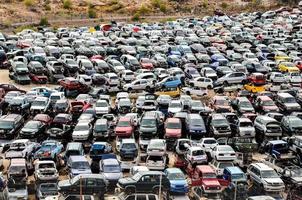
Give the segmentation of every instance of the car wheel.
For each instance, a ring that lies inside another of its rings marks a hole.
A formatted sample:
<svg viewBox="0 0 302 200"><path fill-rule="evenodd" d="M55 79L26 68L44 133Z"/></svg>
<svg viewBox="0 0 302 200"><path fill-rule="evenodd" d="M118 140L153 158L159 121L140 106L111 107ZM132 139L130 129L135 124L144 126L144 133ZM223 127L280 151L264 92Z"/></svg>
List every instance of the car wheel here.
<svg viewBox="0 0 302 200"><path fill-rule="evenodd" d="M128 88L128 90L126 91L131 92L132 90L132 88Z"/></svg>
<svg viewBox="0 0 302 200"><path fill-rule="evenodd" d="M208 84L207 89L212 89L212 87L213 86L209 85Z"/></svg>
<svg viewBox="0 0 302 200"><path fill-rule="evenodd" d="M223 82L224 86L228 86L230 84L226 81Z"/></svg>
<svg viewBox="0 0 302 200"><path fill-rule="evenodd" d="M194 87L194 83L190 83L190 86L193 87Z"/></svg>
<svg viewBox="0 0 302 200"><path fill-rule="evenodd" d="M154 189L153 187L153 193L158 195L159 193L159 187L155 187Z"/></svg>
<svg viewBox="0 0 302 200"><path fill-rule="evenodd" d="M188 95L190 95L190 92L188 91L185 93Z"/></svg>
<svg viewBox="0 0 302 200"><path fill-rule="evenodd" d="M146 90L150 90L150 86L146 86Z"/></svg>
<svg viewBox="0 0 302 200"><path fill-rule="evenodd" d="M134 194L135 193L135 189L133 187L129 187L125 189L125 193L128 194Z"/></svg>

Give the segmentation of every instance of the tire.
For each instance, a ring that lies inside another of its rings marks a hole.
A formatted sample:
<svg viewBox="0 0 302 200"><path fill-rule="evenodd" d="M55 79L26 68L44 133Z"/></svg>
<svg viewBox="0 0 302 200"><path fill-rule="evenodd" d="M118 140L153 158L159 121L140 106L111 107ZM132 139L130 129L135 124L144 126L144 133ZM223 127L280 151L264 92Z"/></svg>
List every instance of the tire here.
<svg viewBox="0 0 302 200"><path fill-rule="evenodd" d="M187 90L186 95L190 95L190 92L188 91Z"/></svg>
<svg viewBox="0 0 302 200"><path fill-rule="evenodd" d="M208 84L207 89L212 89L212 87L213 86L209 85Z"/></svg>
<svg viewBox="0 0 302 200"><path fill-rule="evenodd" d="M194 83L190 83L190 85L189 83L190 87L194 87Z"/></svg>
<svg viewBox="0 0 302 200"><path fill-rule="evenodd" d="M224 81L223 84L224 86L228 86L230 84L226 81Z"/></svg>
<svg viewBox="0 0 302 200"><path fill-rule="evenodd" d="M146 86L146 90L150 90L150 86Z"/></svg>
<svg viewBox="0 0 302 200"><path fill-rule="evenodd" d="M152 191L153 193L158 195L159 193L159 186L155 187L154 187Z"/></svg>
<svg viewBox="0 0 302 200"><path fill-rule="evenodd" d="M129 92L133 91L132 90L131 86L130 89L129 87L127 91Z"/></svg>

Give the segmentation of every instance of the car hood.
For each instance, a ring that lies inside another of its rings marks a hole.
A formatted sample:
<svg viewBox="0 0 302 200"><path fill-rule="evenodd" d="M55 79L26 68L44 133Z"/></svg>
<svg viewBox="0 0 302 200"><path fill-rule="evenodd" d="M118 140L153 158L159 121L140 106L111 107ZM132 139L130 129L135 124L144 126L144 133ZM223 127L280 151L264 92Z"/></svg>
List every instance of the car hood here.
<svg viewBox="0 0 302 200"><path fill-rule="evenodd" d="M118 131L127 132L132 132L132 127L116 127L115 131L120 132Z"/></svg>
<svg viewBox="0 0 302 200"><path fill-rule="evenodd" d="M187 183L188 182L184 179L182 180L170 180L170 184L173 185L186 185Z"/></svg>
<svg viewBox="0 0 302 200"><path fill-rule="evenodd" d="M248 132L255 132L255 128L253 127L239 127L239 131Z"/></svg>
<svg viewBox="0 0 302 200"><path fill-rule="evenodd" d="M177 112L181 112L181 109L183 108L168 108L168 112L177 113Z"/></svg>
<svg viewBox="0 0 302 200"><path fill-rule="evenodd" d="M103 174L107 180L118 180L122 177L122 173L120 172L111 172L113 173L104 172Z"/></svg>
<svg viewBox="0 0 302 200"><path fill-rule="evenodd" d="M15 151L11 150L11 151L6 152L5 157L8 158L19 158L23 157L23 152L21 151Z"/></svg>
<svg viewBox="0 0 302 200"><path fill-rule="evenodd" d="M36 132L39 131L35 129L23 128L22 127L21 132Z"/></svg>
<svg viewBox="0 0 302 200"><path fill-rule="evenodd" d="M277 111L280 109L276 106L263 106L264 110L269 111Z"/></svg>
<svg viewBox="0 0 302 200"><path fill-rule="evenodd" d="M202 181L203 185L208 186L220 186L220 184L218 180L212 179L203 179Z"/></svg>
<svg viewBox="0 0 302 200"><path fill-rule="evenodd" d="M31 108L29 109L34 110L44 110L45 108L45 106L31 106Z"/></svg>
<svg viewBox="0 0 302 200"><path fill-rule="evenodd" d="M74 175L83 174L91 174L91 172L92 174L91 169L86 169L88 168L84 169L71 169L71 173Z"/></svg>
<svg viewBox="0 0 302 200"><path fill-rule="evenodd" d="M62 181L59 181L58 186L59 188L68 187L72 185L70 183L69 180L61 180Z"/></svg>
<svg viewBox="0 0 302 200"><path fill-rule="evenodd" d="M135 182L136 181L131 178L121 178L117 181L121 184L124 185L124 184L128 184L135 183Z"/></svg>
<svg viewBox="0 0 302 200"><path fill-rule="evenodd" d="M264 181L268 183L277 183L281 184L282 183L283 185L283 181L279 178L265 178Z"/></svg>
<svg viewBox="0 0 302 200"><path fill-rule="evenodd" d="M73 131L73 135L85 135L89 133L89 130L85 130L81 131Z"/></svg>
<svg viewBox="0 0 302 200"><path fill-rule="evenodd" d="M157 128L155 127L145 127L141 126L139 130L143 132L152 132L157 131Z"/></svg>

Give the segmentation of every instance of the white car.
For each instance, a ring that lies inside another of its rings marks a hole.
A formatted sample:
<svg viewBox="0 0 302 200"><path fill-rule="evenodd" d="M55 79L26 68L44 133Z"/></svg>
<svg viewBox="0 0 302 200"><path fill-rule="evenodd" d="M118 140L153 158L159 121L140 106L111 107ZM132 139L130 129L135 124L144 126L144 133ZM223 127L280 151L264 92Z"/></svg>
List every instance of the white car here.
<svg viewBox="0 0 302 200"><path fill-rule="evenodd" d="M272 72L269 77L270 82L275 83L283 83L287 82L287 78L280 72Z"/></svg>
<svg viewBox="0 0 302 200"><path fill-rule="evenodd" d="M227 167L233 167L235 166L233 162L231 161L218 161L214 159L208 164L214 169L215 173L216 171L217 176L222 176L223 174L224 169Z"/></svg>
<svg viewBox="0 0 302 200"><path fill-rule="evenodd" d="M18 91L10 91L6 93L4 97L4 101L7 103L10 103L13 98L14 100L14 98L22 95L22 93Z"/></svg>
<svg viewBox="0 0 302 200"><path fill-rule="evenodd" d="M198 87L184 87L181 89L184 94L189 95L194 95L200 97L204 96L208 94L208 91L205 89Z"/></svg>
<svg viewBox="0 0 302 200"><path fill-rule="evenodd" d="M158 156L162 156L166 155L166 141L163 139L151 139L147 147L147 155L152 156L150 155Z"/></svg>
<svg viewBox="0 0 302 200"><path fill-rule="evenodd" d="M72 134L72 139L75 141L84 141L88 139L92 132L92 128L91 124L89 124L85 122L86 123L78 123L75 127Z"/></svg>
<svg viewBox="0 0 302 200"><path fill-rule="evenodd" d="M172 99L169 95L159 95L156 100L159 105L168 105Z"/></svg>
<svg viewBox="0 0 302 200"><path fill-rule="evenodd" d="M174 114L182 111L182 105L180 100L173 100L169 103L168 112L169 113L170 113Z"/></svg>
<svg viewBox="0 0 302 200"><path fill-rule="evenodd" d="M296 84L300 84L302 82L302 78L300 74L300 72L290 72L286 74L285 73L285 77L289 83Z"/></svg>
<svg viewBox="0 0 302 200"><path fill-rule="evenodd" d="M202 148L197 146L192 146L194 147L190 147L187 151L185 155L186 160L192 164L200 164L207 163L208 159L206 153Z"/></svg>
<svg viewBox="0 0 302 200"><path fill-rule="evenodd" d="M207 152L210 152L214 147L218 145L218 144L215 138L202 138L198 144L201 147Z"/></svg>
<svg viewBox="0 0 302 200"><path fill-rule="evenodd" d="M30 108L30 112L35 113L33 112L43 113L47 112L48 108L49 108L50 104L49 98L45 97L37 97L32 103Z"/></svg>
<svg viewBox="0 0 302 200"><path fill-rule="evenodd" d="M245 82L247 78L246 74L241 72L233 72L229 73L217 79L216 84L218 85L222 85L237 84L241 84Z"/></svg>
<svg viewBox="0 0 302 200"><path fill-rule="evenodd" d="M231 146L227 145L218 145L214 147L210 153L212 158L218 161L232 161L236 159L236 154L234 150Z"/></svg>
<svg viewBox="0 0 302 200"><path fill-rule="evenodd" d="M14 158L27 158L38 146L38 144L34 142L32 142L28 139L18 139L14 141L10 144L10 146L8 150L5 154L5 158L7 159Z"/></svg>
<svg viewBox="0 0 302 200"><path fill-rule="evenodd" d="M83 74L79 75L78 75L77 79L82 83L87 85L90 86L92 85L92 78L90 76Z"/></svg>
<svg viewBox="0 0 302 200"><path fill-rule="evenodd" d="M204 77L212 79L215 79L213 80L217 79L217 75L216 71L209 67L205 67L201 69L201 73Z"/></svg>
<svg viewBox="0 0 302 200"><path fill-rule="evenodd" d="M157 156L153 155L151 156L147 156L146 161L146 167L150 170L156 170L163 171L166 167L166 156Z"/></svg>
<svg viewBox="0 0 302 200"><path fill-rule="evenodd" d="M109 104L106 100L97 100L96 104L95 105L95 109L96 115L101 115L110 113L111 109L110 105Z"/></svg>
<svg viewBox="0 0 302 200"><path fill-rule="evenodd" d="M196 78L192 79L194 80L189 81L189 85L192 87L196 87L203 88L212 89L213 87L213 83L212 79L203 77L198 77Z"/></svg>
<svg viewBox="0 0 302 200"><path fill-rule="evenodd" d="M135 78L135 73L133 71L129 70L123 70L120 74L120 76L124 82L130 82L134 80Z"/></svg>
<svg viewBox="0 0 302 200"><path fill-rule="evenodd" d="M57 171L55 162L51 160L46 160L40 161L40 160L35 163L35 170L34 175L36 180L45 181L49 181L53 180L55 181L57 180L59 176L58 171Z"/></svg>
<svg viewBox="0 0 302 200"><path fill-rule="evenodd" d="M123 90L126 91L141 90L150 89L152 87L152 83L149 81L145 79L138 79L140 80L135 80L130 83L123 85Z"/></svg>

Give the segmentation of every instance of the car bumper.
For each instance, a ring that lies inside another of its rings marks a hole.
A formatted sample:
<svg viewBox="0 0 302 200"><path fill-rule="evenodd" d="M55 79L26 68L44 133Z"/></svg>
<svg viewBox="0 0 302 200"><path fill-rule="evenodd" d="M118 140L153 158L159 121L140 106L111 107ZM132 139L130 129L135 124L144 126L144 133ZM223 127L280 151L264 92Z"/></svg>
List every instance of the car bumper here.
<svg viewBox="0 0 302 200"><path fill-rule="evenodd" d="M173 187L175 186L171 186L170 188L170 192L177 193L188 193L189 191L188 187L178 186Z"/></svg>
<svg viewBox="0 0 302 200"><path fill-rule="evenodd" d="M273 187L265 187L264 190L270 192L280 192L285 190L285 186L275 186Z"/></svg>
<svg viewBox="0 0 302 200"><path fill-rule="evenodd" d="M231 161L236 159L236 156L217 156L217 160L222 161Z"/></svg>
<svg viewBox="0 0 302 200"><path fill-rule="evenodd" d="M74 141L83 141L88 140L89 136L90 135L76 136L73 135L72 138Z"/></svg>

